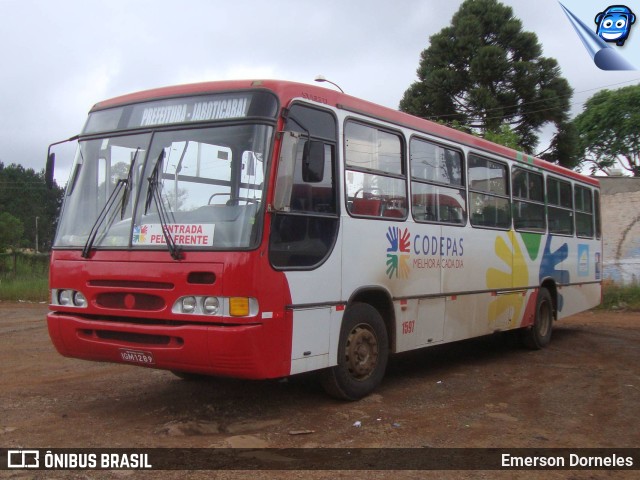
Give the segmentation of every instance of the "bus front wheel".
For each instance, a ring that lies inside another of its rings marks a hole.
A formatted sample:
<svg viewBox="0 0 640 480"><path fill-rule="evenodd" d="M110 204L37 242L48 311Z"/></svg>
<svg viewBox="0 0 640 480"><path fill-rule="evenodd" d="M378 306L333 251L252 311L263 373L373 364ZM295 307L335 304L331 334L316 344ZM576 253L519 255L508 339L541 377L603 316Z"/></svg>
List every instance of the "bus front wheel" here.
<svg viewBox="0 0 640 480"><path fill-rule="evenodd" d="M530 327L525 328L521 333L522 342L525 347L536 350L546 347L550 342L552 332L553 320L554 316L553 311L553 302L549 291L545 288L540 288L537 297L534 324Z"/></svg>
<svg viewBox="0 0 640 480"><path fill-rule="evenodd" d="M388 336L384 322L379 312L369 304L361 303L354 303L346 309L343 320L338 347L338 354L337 365L324 372L323 386L328 393L337 398L348 400L357 400L369 394L380 384L385 372L389 353Z"/></svg>

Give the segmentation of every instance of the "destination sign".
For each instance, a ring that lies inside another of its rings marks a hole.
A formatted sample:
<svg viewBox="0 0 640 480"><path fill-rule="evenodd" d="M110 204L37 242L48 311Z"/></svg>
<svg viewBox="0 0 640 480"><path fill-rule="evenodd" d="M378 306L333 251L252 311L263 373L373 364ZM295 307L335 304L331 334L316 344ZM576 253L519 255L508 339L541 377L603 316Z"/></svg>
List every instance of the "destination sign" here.
<svg viewBox="0 0 640 480"><path fill-rule="evenodd" d="M83 133L90 134L101 132L188 123L229 120L260 116L274 118L277 112L277 101L274 95L267 92L235 92L174 98L138 103L91 112Z"/></svg>
<svg viewBox="0 0 640 480"><path fill-rule="evenodd" d="M152 126L165 124L184 123L202 121L220 120L247 117L251 99L250 95L233 96L224 96L210 100L203 100L199 97L176 100L172 100L139 105L134 107L128 127L132 128L140 126Z"/></svg>
<svg viewBox="0 0 640 480"><path fill-rule="evenodd" d="M216 100L195 102L191 99L184 99L192 101L171 105L159 105L155 102L149 106L140 105L136 107L129 123L129 127L156 125L161 125L169 123L202 122L209 120L225 120L231 118L245 118L249 109L250 97L246 96L223 98ZM139 110L142 110L141 116Z"/></svg>

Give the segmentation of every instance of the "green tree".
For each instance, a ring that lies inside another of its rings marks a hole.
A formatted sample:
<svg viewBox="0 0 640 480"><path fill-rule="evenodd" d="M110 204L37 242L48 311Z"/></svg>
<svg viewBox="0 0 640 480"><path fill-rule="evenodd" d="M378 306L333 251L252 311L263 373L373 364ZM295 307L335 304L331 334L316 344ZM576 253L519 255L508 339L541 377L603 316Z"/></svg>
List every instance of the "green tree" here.
<svg viewBox="0 0 640 480"><path fill-rule="evenodd" d="M509 147L509 148L518 149L519 147L519 136L509 126L505 124L500 127L499 131L488 131L485 133L484 138L492 142Z"/></svg>
<svg viewBox="0 0 640 480"><path fill-rule="evenodd" d="M51 247L56 228L63 195L63 189L54 184L52 190L46 187L44 179L44 170L38 173L31 169L26 169L22 166L13 164L5 167L0 161L0 213L5 212L20 220L23 227L20 241L17 246L34 248L36 235L36 217L38 217L38 227L39 249L43 251L47 250Z"/></svg>
<svg viewBox="0 0 640 480"><path fill-rule="evenodd" d="M18 246L22 238L24 228L22 222L17 218L7 212L0 212L0 253L4 252L7 248L14 248Z"/></svg>
<svg viewBox="0 0 640 480"><path fill-rule="evenodd" d="M557 125L558 130L548 149L538 154L542 159L562 165L568 168L577 168L581 163L581 151L579 143L579 138L577 130L572 121L564 121Z"/></svg>
<svg viewBox="0 0 640 480"><path fill-rule="evenodd" d="M562 162L566 166L573 167L576 163L576 144L570 145L562 144L572 139L564 131L568 121L567 115L573 90L561 75L556 59L541 57L542 49L534 33L523 31L521 21L513 16L513 10L495 0L466 0L454 15L451 24L430 38L430 46L422 52L417 74L419 79L407 89L400 103L400 110L422 117L442 121L453 126L457 125L483 136L503 133L505 125L518 136L517 148L532 154L538 142L537 131L548 122L554 122L560 135L555 136L556 147L548 150L546 160Z"/></svg>
<svg viewBox="0 0 640 480"><path fill-rule="evenodd" d="M620 166L636 177L640 177L640 85L634 85L615 90L601 90L586 101L583 112L574 119L574 124L579 134L580 142L584 158L583 163L590 166L592 173L599 171L606 173L613 167Z"/></svg>

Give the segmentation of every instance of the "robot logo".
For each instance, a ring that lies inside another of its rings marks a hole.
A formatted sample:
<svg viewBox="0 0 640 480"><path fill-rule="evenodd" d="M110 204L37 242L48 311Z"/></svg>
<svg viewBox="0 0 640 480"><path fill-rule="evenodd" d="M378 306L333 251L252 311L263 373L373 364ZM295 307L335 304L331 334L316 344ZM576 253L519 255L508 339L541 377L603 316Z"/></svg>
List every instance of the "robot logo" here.
<svg viewBox="0 0 640 480"><path fill-rule="evenodd" d="M596 33L604 40L608 42L615 42L617 46L623 46L629 35L631 27L636 22L636 16L627 6L621 5L612 5L596 15L595 20L597 27Z"/></svg>

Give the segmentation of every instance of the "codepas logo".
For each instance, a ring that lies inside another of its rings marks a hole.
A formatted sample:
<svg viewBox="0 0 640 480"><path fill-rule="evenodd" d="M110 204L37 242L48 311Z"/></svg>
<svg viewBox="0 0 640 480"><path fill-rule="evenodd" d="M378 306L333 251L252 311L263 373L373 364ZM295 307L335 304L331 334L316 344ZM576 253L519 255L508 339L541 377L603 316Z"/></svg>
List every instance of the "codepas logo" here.
<svg viewBox="0 0 640 480"><path fill-rule="evenodd" d="M391 278L408 279L412 269L464 269L464 238L458 237L423 235L412 235L408 228L401 229L400 227L393 226L388 228L386 235L388 246L386 250L386 275Z"/></svg>
<svg viewBox="0 0 640 480"><path fill-rule="evenodd" d="M408 228L402 230L398 227L389 227L386 237L389 243L387 250L387 258L386 262L387 268L386 272L389 278L408 278L410 267L410 234Z"/></svg>

